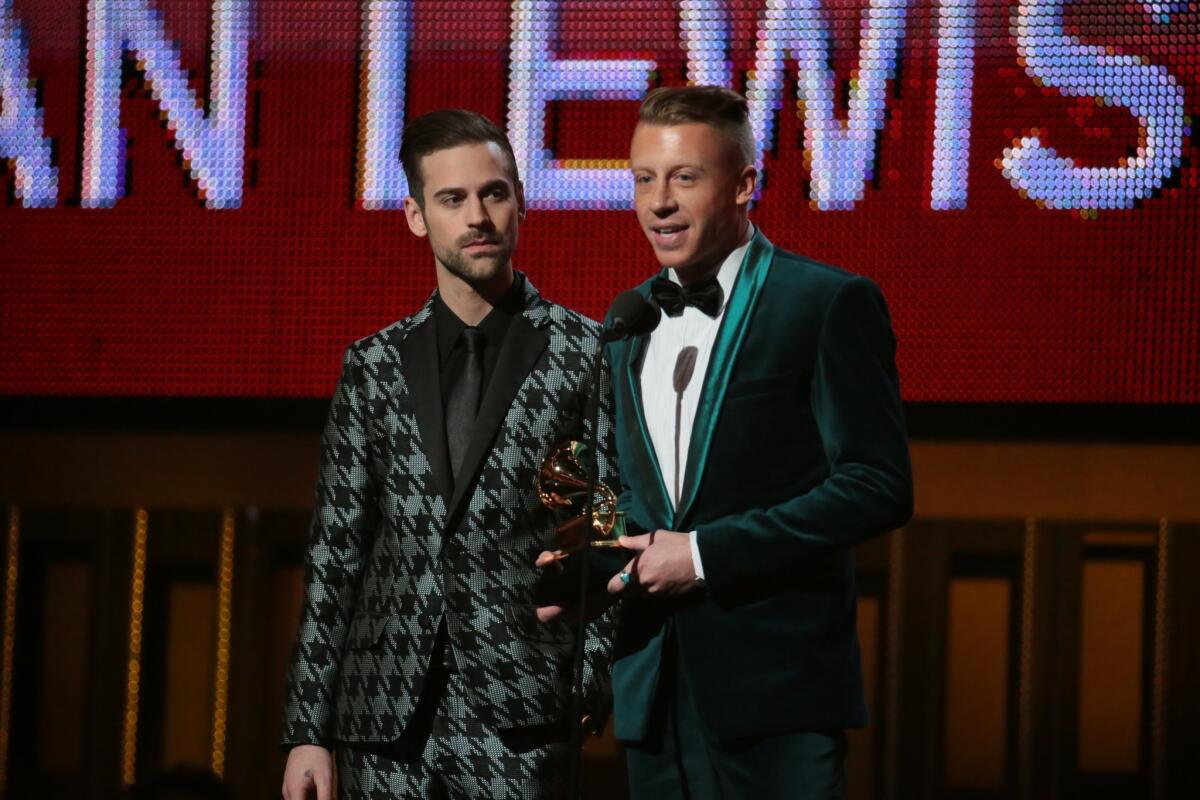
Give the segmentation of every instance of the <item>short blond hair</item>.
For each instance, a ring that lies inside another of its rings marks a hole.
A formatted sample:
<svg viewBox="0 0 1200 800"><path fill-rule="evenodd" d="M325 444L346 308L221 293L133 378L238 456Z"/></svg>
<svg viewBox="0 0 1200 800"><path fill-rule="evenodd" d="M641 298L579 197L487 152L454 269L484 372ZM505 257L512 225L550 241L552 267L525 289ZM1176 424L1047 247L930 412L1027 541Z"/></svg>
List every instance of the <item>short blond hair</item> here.
<svg viewBox="0 0 1200 800"><path fill-rule="evenodd" d="M748 116L747 102L741 94L726 88L715 86L689 86L685 87L659 87L649 92L642 101L639 113L639 121L646 124L664 126L694 123L707 124L719 130L733 144L737 147L745 165L753 165L756 160L756 147Z"/></svg>

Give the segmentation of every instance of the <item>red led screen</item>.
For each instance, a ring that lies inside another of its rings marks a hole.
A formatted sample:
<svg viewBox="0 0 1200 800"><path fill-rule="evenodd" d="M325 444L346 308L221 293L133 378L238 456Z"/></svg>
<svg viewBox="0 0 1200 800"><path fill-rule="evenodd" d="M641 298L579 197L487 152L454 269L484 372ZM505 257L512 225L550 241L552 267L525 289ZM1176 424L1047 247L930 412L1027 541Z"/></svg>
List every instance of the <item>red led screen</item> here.
<svg viewBox="0 0 1200 800"><path fill-rule="evenodd" d="M1194 122L1200 102L1200 3L1060 0L548 0L447 2L435 0L0 0L0 245L0 393L13 395L322 396L330 392L345 344L411 312L434 287L428 244L411 236L397 207L404 190L394 152L402 119L447 104L477 109L508 127L532 204L515 261L548 297L599 317L615 294L648 276L656 266L628 208L632 185L622 167L640 95L653 85L723 82L747 93L762 155L763 189L751 216L777 244L877 279L893 310L905 398L911 401L1200 403L1200 190Z"/></svg>

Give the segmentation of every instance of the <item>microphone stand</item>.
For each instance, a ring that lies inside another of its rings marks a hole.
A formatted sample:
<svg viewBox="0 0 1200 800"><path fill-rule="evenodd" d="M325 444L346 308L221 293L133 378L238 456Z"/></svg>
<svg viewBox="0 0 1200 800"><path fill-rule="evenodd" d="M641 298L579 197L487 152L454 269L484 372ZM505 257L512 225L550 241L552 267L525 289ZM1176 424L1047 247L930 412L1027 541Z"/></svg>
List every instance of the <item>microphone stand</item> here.
<svg viewBox="0 0 1200 800"><path fill-rule="evenodd" d="M586 467L588 478L585 510L586 532L579 570L580 578L574 649L572 694L568 721L570 726L567 799L582 800L581 756L583 735L582 717L584 656L588 618L586 603L588 596L590 563L589 555L595 533L593 519L599 460L598 449L600 438L598 430L602 372L604 361L604 337L602 336L592 372L592 394L588 413L591 434Z"/></svg>

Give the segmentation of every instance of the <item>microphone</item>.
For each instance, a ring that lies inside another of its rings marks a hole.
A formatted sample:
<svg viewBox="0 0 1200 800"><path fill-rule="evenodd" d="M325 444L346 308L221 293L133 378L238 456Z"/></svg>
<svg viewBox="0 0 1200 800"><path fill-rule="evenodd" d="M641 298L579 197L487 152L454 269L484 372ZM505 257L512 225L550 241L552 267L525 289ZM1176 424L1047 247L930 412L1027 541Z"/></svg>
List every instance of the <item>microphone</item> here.
<svg viewBox="0 0 1200 800"><path fill-rule="evenodd" d="M675 437L674 441L675 467L674 481L675 495L675 504L678 508L680 497L680 482L681 478L680 449L682 402L682 398L693 376L699 351L696 346L689 345L682 348L678 355L673 375L673 386L677 397L675 421Z"/></svg>
<svg viewBox="0 0 1200 800"><path fill-rule="evenodd" d="M590 565L592 525L584 523L588 534L583 552L579 554L576 574L571 581L578 581L577 618L574 632L571 705L568 719L571 723L568 754L567 799L578 800L582 797L581 772L582 726L575 722L582 719L584 639L587 622L587 598L592 582ZM634 290L627 290L616 297L609 310L609 321L599 335L600 345L651 332L658 326L661 318L661 309ZM598 445L596 434L599 428L599 391L593 391L588 403L591 435L584 439L589 446L588 454L585 519L590 522L594 504L598 477ZM602 371L606 361L598 351L592 366L592 387L600 387ZM619 559L621 551L613 549L604 552L615 552Z"/></svg>
<svg viewBox="0 0 1200 800"><path fill-rule="evenodd" d="M605 343L622 340L638 335L649 333L657 327L661 319L661 311L658 305L648 300L635 290L631 289L621 293L614 300L609 311L609 322L601 333L601 342Z"/></svg>

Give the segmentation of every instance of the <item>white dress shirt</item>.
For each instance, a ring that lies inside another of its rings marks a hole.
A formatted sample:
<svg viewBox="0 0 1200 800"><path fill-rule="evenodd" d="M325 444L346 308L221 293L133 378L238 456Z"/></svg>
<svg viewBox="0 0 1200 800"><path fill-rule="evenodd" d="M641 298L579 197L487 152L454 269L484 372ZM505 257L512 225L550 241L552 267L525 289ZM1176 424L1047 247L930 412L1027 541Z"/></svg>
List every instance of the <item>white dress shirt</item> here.
<svg viewBox="0 0 1200 800"><path fill-rule="evenodd" d="M676 504L675 430L677 397L674 388L674 371L680 351L687 346L696 346L697 354L693 375L682 396L679 437L679 489L682 493L694 418L716 336L754 230L750 225L743 243L729 254L719 268L716 276L724 295L722 307L714 319L694 306L687 306L678 317L670 317L664 313L658 326L651 334L641 363L640 386L644 417L672 509ZM692 561L697 578L703 580L704 574L694 531L690 536ZM668 270L670 280L680 283L674 271Z"/></svg>

